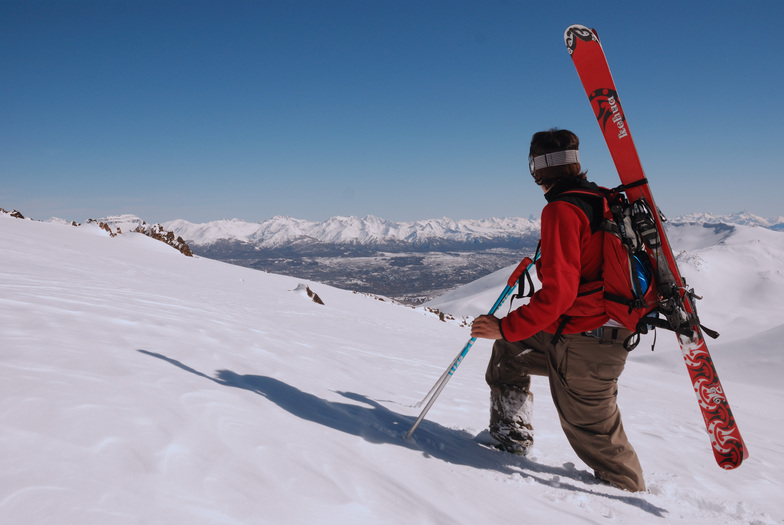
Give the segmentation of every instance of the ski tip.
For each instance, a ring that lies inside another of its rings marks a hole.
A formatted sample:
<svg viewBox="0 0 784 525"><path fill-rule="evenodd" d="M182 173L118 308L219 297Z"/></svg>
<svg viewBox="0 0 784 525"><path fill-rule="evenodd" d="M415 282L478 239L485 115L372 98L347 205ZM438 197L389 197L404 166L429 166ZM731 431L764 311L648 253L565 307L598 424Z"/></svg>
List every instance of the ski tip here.
<svg viewBox="0 0 784 525"><path fill-rule="evenodd" d="M743 439L738 435L736 440L726 444L719 449L714 443L714 452L716 460L719 466L726 470L732 470L739 467L749 456L749 452Z"/></svg>
<svg viewBox="0 0 784 525"><path fill-rule="evenodd" d="M568 27L565 31L564 36L564 40L570 54L572 54L579 40L586 41L596 40L596 42L600 42L597 32L593 29L579 24L575 24Z"/></svg>

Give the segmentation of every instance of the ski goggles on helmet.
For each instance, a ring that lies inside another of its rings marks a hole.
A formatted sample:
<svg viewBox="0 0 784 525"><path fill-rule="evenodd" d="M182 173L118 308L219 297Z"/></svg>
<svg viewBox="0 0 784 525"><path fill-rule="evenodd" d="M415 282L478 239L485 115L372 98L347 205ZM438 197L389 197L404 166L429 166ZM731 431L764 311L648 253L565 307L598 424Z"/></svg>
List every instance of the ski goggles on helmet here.
<svg viewBox="0 0 784 525"><path fill-rule="evenodd" d="M532 175L537 171L544 168L579 163L579 150L564 150L537 156L529 156L529 170Z"/></svg>

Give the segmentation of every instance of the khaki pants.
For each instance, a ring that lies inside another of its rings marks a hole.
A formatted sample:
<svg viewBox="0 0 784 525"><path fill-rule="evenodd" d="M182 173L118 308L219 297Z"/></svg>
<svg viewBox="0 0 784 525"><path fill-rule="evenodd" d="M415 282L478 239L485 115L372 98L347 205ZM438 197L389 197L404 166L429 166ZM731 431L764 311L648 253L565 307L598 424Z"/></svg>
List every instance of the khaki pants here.
<svg viewBox="0 0 784 525"><path fill-rule="evenodd" d="M584 463L595 470L597 477L629 491L641 491L645 489L641 466L635 452L625 434L616 402L618 378L623 370L628 353L623 347L623 339L631 333L622 329L616 339L601 339L583 335L562 335L556 344L552 344L553 335L541 332L524 341L511 343L501 340L496 341L486 375L487 382L491 389L491 396L504 396L510 389L529 392L532 375L549 376L552 398L559 414L562 427L573 449ZM500 417L491 410L491 424ZM497 405L495 397L492 406Z"/></svg>

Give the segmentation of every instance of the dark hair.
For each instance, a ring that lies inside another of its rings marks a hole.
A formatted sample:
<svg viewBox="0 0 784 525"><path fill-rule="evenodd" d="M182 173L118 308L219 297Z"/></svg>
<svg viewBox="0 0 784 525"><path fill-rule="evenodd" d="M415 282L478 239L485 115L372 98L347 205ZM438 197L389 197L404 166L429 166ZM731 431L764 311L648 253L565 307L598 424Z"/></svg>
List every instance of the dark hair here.
<svg viewBox="0 0 784 525"><path fill-rule="evenodd" d="M565 150L579 150L579 138L573 132L563 129L552 128L552 129L535 133L532 138L529 151L529 158ZM535 182L540 185L545 184L551 185L556 183L559 179L575 177L585 179L587 174L581 170L580 162L565 165L544 167L535 171L533 175Z"/></svg>

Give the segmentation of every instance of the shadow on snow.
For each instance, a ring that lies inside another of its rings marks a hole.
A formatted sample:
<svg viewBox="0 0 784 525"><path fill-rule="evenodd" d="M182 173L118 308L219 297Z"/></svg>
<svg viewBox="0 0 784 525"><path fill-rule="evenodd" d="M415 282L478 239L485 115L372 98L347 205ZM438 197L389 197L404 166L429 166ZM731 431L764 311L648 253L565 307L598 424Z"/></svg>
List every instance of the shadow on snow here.
<svg viewBox="0 0 784 525"><path fill-rule="evenodd" d="M598 492L566 483L563 478L590 484L599 484L589 472L577 470L571 462L559 467L538 464L531 460L482 447L474 440L474 436L466 431L451 429L424 419L411 440L404 437L417 418L396 413L364 395L348 392L335 392L354 403L332 402L302 391L274 378L258 375L241 375L229 370L219 370L213 378L169 357L145 350L137 350L143 354L163 360L183 370L223 386L243 389L260 395L296 417L358 437L375 444L391 444L422 452L426 456L456 464L530 478L545 486L589 494L623 502L659 517L664 517L668 512L635 495L615 495Z"/></svg>

